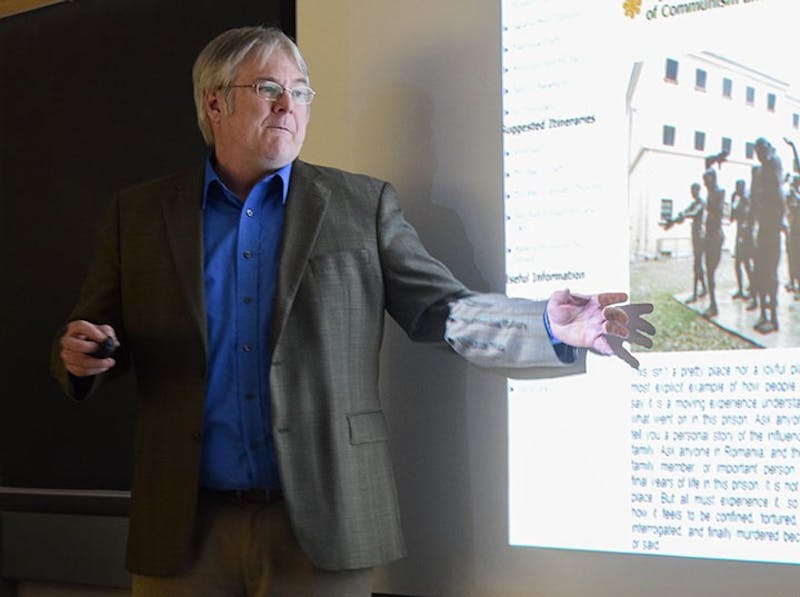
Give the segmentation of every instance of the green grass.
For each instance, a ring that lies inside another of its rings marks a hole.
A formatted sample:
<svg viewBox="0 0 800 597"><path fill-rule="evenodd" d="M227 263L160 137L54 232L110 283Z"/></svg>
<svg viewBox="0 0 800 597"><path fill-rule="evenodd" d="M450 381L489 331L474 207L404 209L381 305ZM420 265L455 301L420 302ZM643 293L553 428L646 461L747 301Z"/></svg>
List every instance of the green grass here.
<svg viewBox="0 0 800 597"><path fill-rule="evenodd" d="M685 307L672 298L670 293L663 292L645 297L633 297L632 302L653 302L655 311L646 317L656 327L656 334L653 338L654 346L647 351L653 352L707 350L725 350L755 348L752 344L721 329L697 313ZM639 352L646 349L636 347Z"/></svg>

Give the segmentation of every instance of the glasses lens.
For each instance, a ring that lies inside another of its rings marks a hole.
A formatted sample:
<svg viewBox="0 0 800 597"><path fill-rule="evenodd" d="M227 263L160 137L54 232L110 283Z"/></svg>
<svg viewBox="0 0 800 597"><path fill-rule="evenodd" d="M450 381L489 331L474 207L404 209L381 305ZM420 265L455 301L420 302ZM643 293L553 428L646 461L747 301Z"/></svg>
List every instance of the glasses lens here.
<svg viewBox="0 0 800 597"><path fill-rule="evenodd" d="M291 93L293 101L299 104L310 104L312 101L315 93L310 87L304 86L299 86L292 89Z"/></svg>
<svg viewBox="0 0 800 597"><path fill-rule="evenodd" d="M279 99L283 92L283 89L281 85L271 81L258 81L255 86L256 93L262 98L273 101Z"/></svg>

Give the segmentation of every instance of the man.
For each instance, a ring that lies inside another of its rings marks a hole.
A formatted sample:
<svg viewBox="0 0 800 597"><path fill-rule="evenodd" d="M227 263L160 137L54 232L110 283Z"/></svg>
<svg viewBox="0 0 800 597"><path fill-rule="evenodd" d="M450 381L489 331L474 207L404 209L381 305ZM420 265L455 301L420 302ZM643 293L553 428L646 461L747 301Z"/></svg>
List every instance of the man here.
<svg viewBox="0 0 800 597"><path fill-rule="evenodd" d="M731 221L736 223L736 235L734 257L734 267L737 283L737 291L732 295L732 299L749 299L752 292L752 257L754 249L752 208L749 195L746 189L745 180L740 179L735 182L735 189L731 199ZM745 275L747 285L745 287Z"/></svg>
<svg viewBox="0 0 800 597"><path fill-rule="evenodd" d="M787 291L792 292L795 300L800 300L800 156L794 142L784 136L784 140L792 150L794 175L787 174L787 178L791 177L791 181L786 193L786 224L785 228L786 238L785 244L787 253L788 281L786 285Z"/></svg>
<svg viewBox="0 0 800 597"><path fill-rule="evenodd" d="M786 198L786 218L787 222L786 231L786 245L789 280L787 284L788 289L792 292L795 300L800 300L800 174L794 174Z"/></svg>
<svg viewBox="0 0 800 597"><path fill-rule="evenodd" d="M752 187L752 206L757 227L753 274L753 281L760 313L759 319L754 326L754 330L764 334L778 331L779 327L777 312L778 265L780 258L780 236L783 224L784 202L782 187L782 167L780 159L767 139L761 137L755 141L755 151L760 165L754 173Z"/></svg>
<svg viewBox="0 0 800 597"><path fill-rule="evenodd" d="M387 445L386 424L377 395L378 359L385 311L415 340L446 341L458 352L481 366L545 366L580 371L585 348L633 359L621 346L622 338L649 346L652 327L640 317L647 307L610 307L628 298L618 292L584 297L561 290L547 304L472 293L426 252L399 209L392 186L371 178L298 161L313 97L305 63L294 43L277 30L254 27L227 31L210 42L197 58L193 71L198 124L212 151L203 171L182 172L119 193L112 201L97 254L69 322L53 353L53 371L69 395L83 398L105 379L134 364L139 391L128 559L135 596L300 595L357 597L370 595L371 567L402 556L404 550ZM115 357L91 356L108 336L118 348Z"/></svg>
<svg viewBox="0 0 800 597"><path fill-rule="evenodd" d="M693 303L706 294L706 284L703 263L705 251L704 230L705 203L700 196L701 185L695 182L691 184L690 191L692 202L674 218L668 220L661 225L668 231L673 225L682 223L687 218L691 219L691 237L693 260L693 291L691 297L685 302Z"/></svg>
<svg viewBox="0 0 800 597"><path fill-rule="evenodd" d="M705 258L707 285L709 297L709 305L704 313L704 317L714 317L719 314L716 298L716 292L715 273L721 258L721 252L724 239L722 225L725 191L718 187L716 171L712 168L708 168L703 174L703 181L707 191L706 210L705 243Z"/></svg>

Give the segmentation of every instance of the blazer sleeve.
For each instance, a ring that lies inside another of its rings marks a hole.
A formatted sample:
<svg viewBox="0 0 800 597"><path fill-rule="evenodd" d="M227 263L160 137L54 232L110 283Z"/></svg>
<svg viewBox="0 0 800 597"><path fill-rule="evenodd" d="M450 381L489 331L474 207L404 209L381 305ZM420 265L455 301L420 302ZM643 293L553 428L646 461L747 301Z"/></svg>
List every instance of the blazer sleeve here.
<svg viewBox="0 0 800 597"><path fill-rule="evenodd" d="M559 359L551 343L543 322L545 302L510 298L503 295L475 293L466 288L445 266L426 251L413 227L408 223L398 205L396 192L390 183L384 183L380 198L378 221L379 246L385 285L387 311L413 340L447 342L454 351L476 366L489 368L505 376L518 378L563 375L585 371L585 350L575 349L575 361L566 363Z"/></svg>
<svg viewBox="0 0 800 597"><path fill-rule="evenodd" d="M585 371L586 349L570 347L571 358L565 359L559 356L544 323L547 301L535 301L522 298L513 298L505 295L484 293L462 298L450 305L450 314L446 323L445 339L456 352L476 366L492 369L509 377L519 378L549 376L556 376Z"/></svg>
<svg viewBox="0 0 800 597"><path fill-rule="evenodd" d="M432 257L423 246L415 230L405 218L398 204L396 191L390 183L384 183L380 193L377 219L378 245L385 292L386 310L406 332L412 340L443 342L445 325L449 312L449 303L472 293L439 261Z"/></svg>
<svg viewBox="0 0 800 597"><path fill-rule="evenodd" d="M60 356L60 339L67 326L62 327L54 341L51 349L50 370L53 377L67 396L76 399L83 399L108 379L119 376L129 368L129 360L125 347L124 331L122 325L120 289L119 216L119 196L115 194L106 212L94 255L75 306L66 321L84 320L97 324L107 324L113 327L121 344L115 357L117 364L108 372L97 376L82 378L75 377L66 370Z"/></svg>

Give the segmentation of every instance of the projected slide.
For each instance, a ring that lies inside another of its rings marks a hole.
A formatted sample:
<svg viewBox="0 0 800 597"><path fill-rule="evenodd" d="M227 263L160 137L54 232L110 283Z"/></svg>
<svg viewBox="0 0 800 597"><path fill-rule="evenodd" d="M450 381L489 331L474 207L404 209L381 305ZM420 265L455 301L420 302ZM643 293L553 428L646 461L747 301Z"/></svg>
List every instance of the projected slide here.
<svg viewBox="0 0 800 597"><path fill-rule="evenodd" d="M588 355L587 374L549 380L509 380L509 540L512 545L800 564L800 165L795 147L800 144L800 55L796 48L800 3L788 0L621 0L606 3L575 0L506 0L502 1L504 186L508 294L543 299L560 287L579 292L626 290L634 301L654 302L655 348L634 353L642 365L635 371L619 360Z"/></svg>

